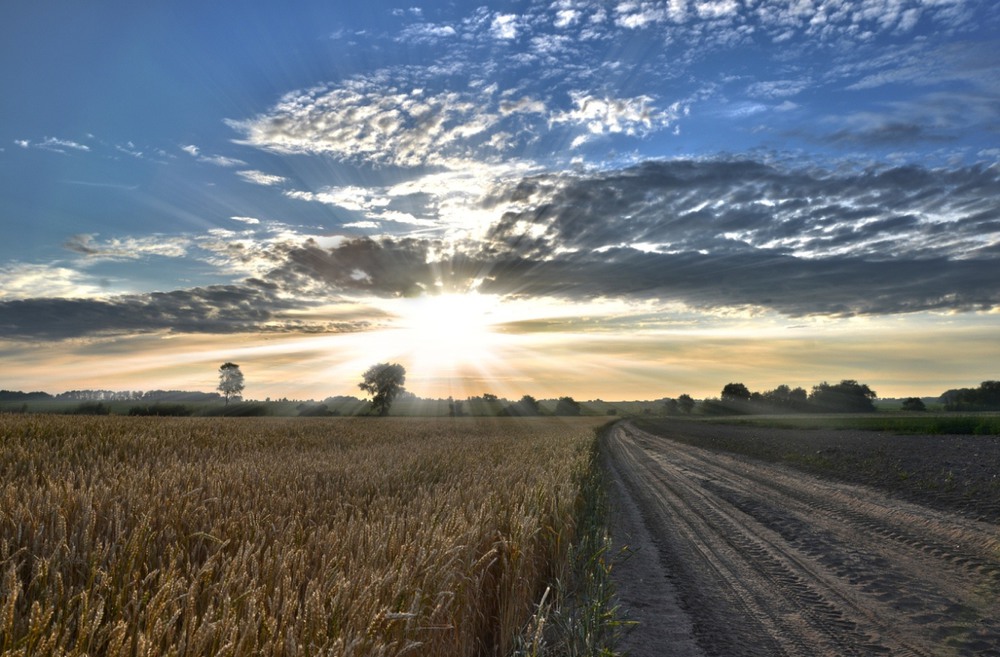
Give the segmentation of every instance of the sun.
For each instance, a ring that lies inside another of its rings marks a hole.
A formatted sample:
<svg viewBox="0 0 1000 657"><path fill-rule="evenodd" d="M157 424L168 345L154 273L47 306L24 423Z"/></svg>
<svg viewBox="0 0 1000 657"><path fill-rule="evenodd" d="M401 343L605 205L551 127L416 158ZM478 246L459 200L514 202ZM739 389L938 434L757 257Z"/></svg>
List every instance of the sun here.
<svg viewBox="0 0 1000 657"><path fill-rule="evenodd" d="M501 336L493 330L499 320L497 299L476 293L432 295L402 300L396 311L400 318L395 337L415 360L431 364L431 369L438 371L447 370L456 371L466 367L486 364Z"/></svg>

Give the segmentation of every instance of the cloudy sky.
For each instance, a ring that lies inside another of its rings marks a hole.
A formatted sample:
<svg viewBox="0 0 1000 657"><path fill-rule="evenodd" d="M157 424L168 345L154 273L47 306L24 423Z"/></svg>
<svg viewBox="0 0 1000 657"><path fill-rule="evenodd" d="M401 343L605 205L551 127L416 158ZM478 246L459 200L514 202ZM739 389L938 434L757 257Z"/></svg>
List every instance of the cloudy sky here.
<svg viewBox="0 0 1000 657"><path fill-rule="evenodd" d="M616 399L717 395L725 383L738 380L754 390L855 377L885 396L930 395L1000 376L1000 11L993 0L519 0L486 4L363 2L151 2L4 2L0 20L0 388L56 392L78 388L212 390L221 361L240 363L250 397L316 398L356 392L361 371L376 361L405 364L410 390L425 396L493 394Z"/></svg>

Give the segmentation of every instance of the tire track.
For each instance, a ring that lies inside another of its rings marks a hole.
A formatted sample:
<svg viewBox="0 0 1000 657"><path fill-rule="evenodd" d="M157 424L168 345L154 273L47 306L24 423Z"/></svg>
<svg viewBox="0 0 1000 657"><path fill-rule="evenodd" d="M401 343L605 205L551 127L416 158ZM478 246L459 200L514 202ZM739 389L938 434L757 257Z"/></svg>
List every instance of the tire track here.
<svg viewBox="0 0 1000 657"><path fill-rule="evenodd" d="M642 432L626 422L615 427L608 439L610 469L636 503L691 619L699 645L708 655L898 655L903 656L1000 655L1000 534L996 525L967 521L947 514L887 498L872 489L822 480L790 469L694 447Z"/></svg>

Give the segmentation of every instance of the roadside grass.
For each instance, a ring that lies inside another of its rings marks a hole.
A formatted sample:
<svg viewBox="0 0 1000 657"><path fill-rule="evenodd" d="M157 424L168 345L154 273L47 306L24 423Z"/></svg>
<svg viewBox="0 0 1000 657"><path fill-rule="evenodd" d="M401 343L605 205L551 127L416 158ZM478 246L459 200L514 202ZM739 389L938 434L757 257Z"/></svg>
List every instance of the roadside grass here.
<svg viewBox="0 0 1000 657"><path fill-rule="evenodd" d="M591 447L586 475L580 486L581 492L577 520L577 540L571 548L566 571L556 578L546 591L533 616L522 633L513 653L513 657L613 657L620 654L615 650L625 633L634 623L626 619L617 601L611 573L617 560L608 528L610 508L605 472L600 465L600 444L596 442ZM595 430L599 441L614 423L610 422Z"/></svg>
<svg viewBox="0 0 1000 657"><path fill-rule="evenodd" d="M314 419L0 415L0 655L162 655L609 655L615 610L609 587L600 482L594 457L596 419Z"/></svg>

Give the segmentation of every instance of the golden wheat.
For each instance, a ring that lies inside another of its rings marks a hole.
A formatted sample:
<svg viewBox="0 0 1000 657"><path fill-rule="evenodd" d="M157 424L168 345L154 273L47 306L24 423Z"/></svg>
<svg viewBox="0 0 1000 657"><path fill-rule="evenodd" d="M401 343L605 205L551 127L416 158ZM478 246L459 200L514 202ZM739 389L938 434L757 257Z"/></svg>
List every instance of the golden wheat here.
<svg viewBox="0 0 1000 657"><path fill-rule="evenodd" d="M564 574L582 480L589 463L595 421L542 419L321 419L95 418L0 415L0 652L4 655L177 655L504 655L550 581Z"/></svg>

